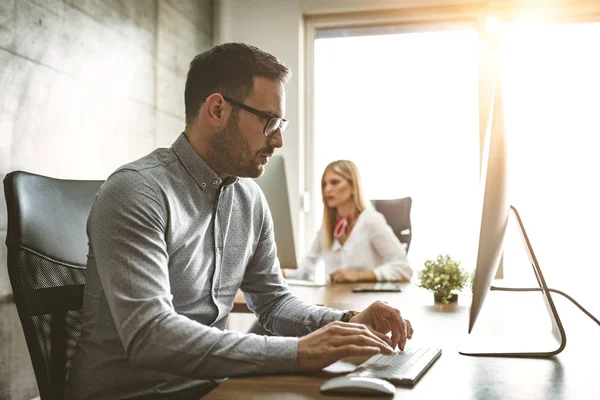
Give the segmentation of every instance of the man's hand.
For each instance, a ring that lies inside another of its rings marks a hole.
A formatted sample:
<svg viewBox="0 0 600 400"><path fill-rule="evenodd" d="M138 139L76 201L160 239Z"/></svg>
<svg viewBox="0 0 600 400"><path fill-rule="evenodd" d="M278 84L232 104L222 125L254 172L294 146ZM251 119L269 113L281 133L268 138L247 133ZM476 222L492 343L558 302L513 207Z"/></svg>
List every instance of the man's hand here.
<svg viewBox="0 0 600 400"><path fill-rule="evenodd" d="M297 368L298 372L306 372L319 370L343 358L370 356L381 353L386 354L392 354L394 350L390 347L391 339L384 334L372 331L364 325L353 323L338 322L329 324L310 334L299 339L298 343Z"/></svg>
<svg viewBox="0 0 600 400"><path fill-rule="evenodd" d="M407 339L411 339L414 332L410 321L403 319L399 310L390 306L386 302L376 301L359 314L351 318L349 321L366 325L376 332L384 335L391 331L391 345L393 349L398 345L400 350L404 350Z"/></svg>
<svg viewBox="0 0 600 400"><path fill-rule="evenodd" d="M339 269L332 271L329 276L332 283L338 283L357 282L359 279L359 271L356 270Z"/></svg>

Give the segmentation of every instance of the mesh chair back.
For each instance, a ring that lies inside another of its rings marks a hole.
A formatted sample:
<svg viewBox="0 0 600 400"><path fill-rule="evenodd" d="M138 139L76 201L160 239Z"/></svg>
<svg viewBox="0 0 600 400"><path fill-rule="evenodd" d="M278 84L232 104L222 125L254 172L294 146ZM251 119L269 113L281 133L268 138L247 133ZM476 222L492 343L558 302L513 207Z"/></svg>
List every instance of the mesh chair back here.
<svg viewBox="0 0 600 400"><path fill-rule="evenodd" d="M409 249L412 238L412 228L411 217L412 197L406 197L404 198L395 199L375 200L371 201L376 210L383 214L386 220L402 244L404 244L407 254Z"/></svg>
<svg viewBox="0 0 600 400"><path fill-rule="evenodd" d="M56 179L19 171L8 173L4 181L5 194L8 211L7 247L8 253L8 270L16 305L27 343L40 393L41 399L64 399L64 391L81 326L80 320L88 249L86 229L87 218L102 181L80 181Z"/></svg>

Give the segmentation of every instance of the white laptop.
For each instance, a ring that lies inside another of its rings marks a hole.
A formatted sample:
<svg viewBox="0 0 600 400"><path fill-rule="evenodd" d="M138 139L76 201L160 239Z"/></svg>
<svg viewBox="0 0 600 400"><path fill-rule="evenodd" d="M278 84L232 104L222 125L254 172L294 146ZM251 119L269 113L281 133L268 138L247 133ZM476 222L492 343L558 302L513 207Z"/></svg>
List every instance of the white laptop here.
<svg viewBox="0 0 600 400"><path fill-rule="evenodd" d="M286 278L286 282L291 286L302 286L317 287L326 286L326 282L322 282L322 283L314 281L297 279L292 279Z"/></svg>

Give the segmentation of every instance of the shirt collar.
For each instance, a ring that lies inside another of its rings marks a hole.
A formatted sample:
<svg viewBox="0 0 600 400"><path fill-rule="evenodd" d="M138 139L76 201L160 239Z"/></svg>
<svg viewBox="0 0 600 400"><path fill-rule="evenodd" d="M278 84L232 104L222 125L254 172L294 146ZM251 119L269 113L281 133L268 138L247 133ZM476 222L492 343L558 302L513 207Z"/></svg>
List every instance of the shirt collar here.
<svg viewBox="0 0 600 400"><path fill-rule="evenodd" d="M184 133L182 132L173 144L171 148L187 171L192 177L203 191L209 188L217 189L222 184L227 186L237 182L238 178L236 177L231 177L224 180L220 179L216 173L211 169L191 146Z"/></svg>

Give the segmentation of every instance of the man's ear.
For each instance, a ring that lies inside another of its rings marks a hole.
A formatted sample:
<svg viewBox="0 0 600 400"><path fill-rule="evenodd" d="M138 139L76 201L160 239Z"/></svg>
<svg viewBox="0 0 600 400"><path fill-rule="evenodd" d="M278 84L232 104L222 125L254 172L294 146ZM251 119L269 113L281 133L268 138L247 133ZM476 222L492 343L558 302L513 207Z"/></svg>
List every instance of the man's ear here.
<svg viewBox="0 0 600 400"><path fill-rule="evenodd" d="M207 120L210 127L217 130L227 125L227 121L231 111L231 107L229 107L223 97L218 93L214 93L207 97L204 103L204 112Z"/></svg>

